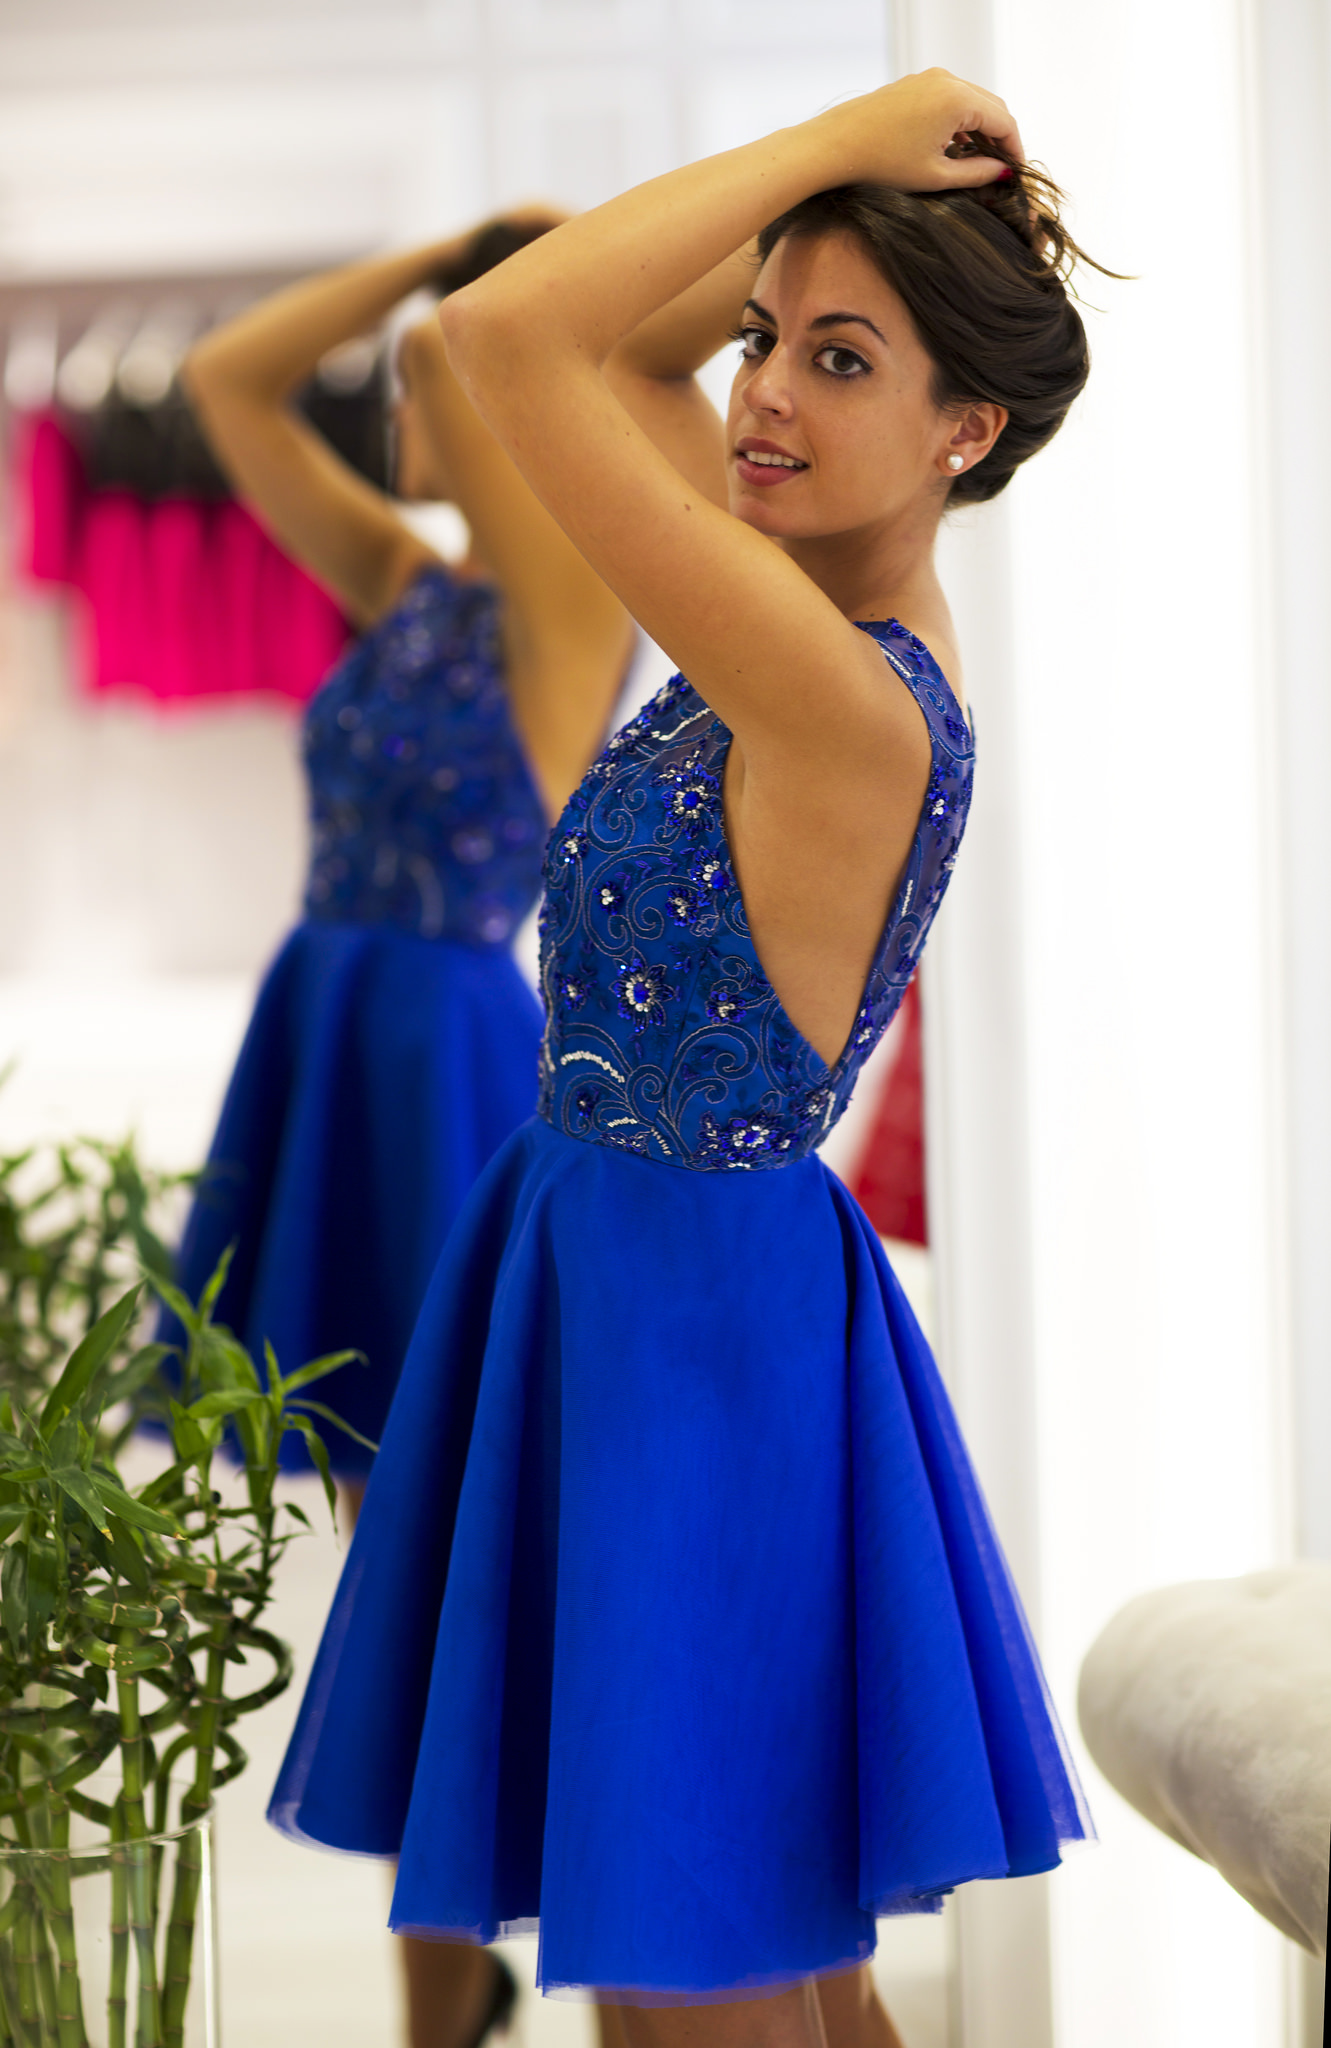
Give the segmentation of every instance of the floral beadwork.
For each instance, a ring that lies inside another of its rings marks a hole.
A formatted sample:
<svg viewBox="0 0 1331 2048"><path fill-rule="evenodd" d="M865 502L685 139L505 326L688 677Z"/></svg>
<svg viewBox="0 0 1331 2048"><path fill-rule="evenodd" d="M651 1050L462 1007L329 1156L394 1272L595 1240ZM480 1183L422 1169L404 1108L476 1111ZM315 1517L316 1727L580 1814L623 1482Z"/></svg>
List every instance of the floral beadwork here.
<svg viewBox="0 0 1331 2048"><path fill-rule="evenodd" d="M507 944L539 894L546 826L541 803L511 719L503 677L497 594L491 586L455 580L443 567L425 569L392 612L360 638L312 700L305 715L304 750L310 789L313 849L305 900L307 918L344 923L389 923L428 939L449 938L489 947Z"/></svg>
<svg viewBox="0 0 1331 2048"><path fill-rule="evenodd" d="M649 965L636 952L622 968L612 985L618 1001L617 1008L619 1016L631 1022L637 1034L649 1024L663 1026L666 1021L666 1006L677 993L668 984L665 968Z"/></svg>
<svg viewBox="0 0 1331 2048"><path fill-rule="evenodd" d="M864 627L920 704L930 731L934 762L914 844L846 1046L830 1069L789 1021L757 958L726 844L721 796L730 732L682 677L676 676L610 742L566 807L549 847L541 922L542 980L549 1018L542 1054L540 1114L569 1135L698 1171L769 1170L805 1156L821 1142L846 1106L859 1070L897 1011L951 873L971 797L972 739L953 694L922 643L891 621Z"/></svg>

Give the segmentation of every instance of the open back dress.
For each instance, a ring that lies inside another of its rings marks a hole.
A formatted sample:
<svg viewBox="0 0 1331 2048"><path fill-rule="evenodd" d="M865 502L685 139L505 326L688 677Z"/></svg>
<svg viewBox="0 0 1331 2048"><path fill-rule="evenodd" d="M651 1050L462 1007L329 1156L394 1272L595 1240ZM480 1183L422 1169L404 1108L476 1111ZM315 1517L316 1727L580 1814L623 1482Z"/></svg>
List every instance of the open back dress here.
<svg viewBox="0 0 1331 2048"><path fill-rule="evenodd" d="M629 2003L732 2000L860 1962L873 1951L876 1915L933 1909L960 1882L1047 1870L1090 1827L1021 1610L930 1351L862 1210L814 1154L901 1000L953 866L970 799L972 738L951 690L921 642L895 623L865 627L928 721L934 763L912 850L845 1049L829 1068L786 1017L754 948L727 848L721 794L730 732L679 676L612 740L565 809L547 852L542 975L548 1012L539 1113L503 1146L474 1189L432 1279L345 1570L270 1810L279 1828L329 1846L399 1858L391 1924L401 1932L483 1940L539 1925L542 1987L588 1986Z"/></svg>

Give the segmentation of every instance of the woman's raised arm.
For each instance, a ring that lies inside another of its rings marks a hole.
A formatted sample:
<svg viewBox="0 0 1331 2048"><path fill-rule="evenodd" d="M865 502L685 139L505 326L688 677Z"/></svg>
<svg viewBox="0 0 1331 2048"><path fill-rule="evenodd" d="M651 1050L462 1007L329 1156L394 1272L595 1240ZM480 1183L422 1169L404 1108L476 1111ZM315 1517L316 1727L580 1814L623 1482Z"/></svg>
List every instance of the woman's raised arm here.
<svg viewBox="0 0 1331 2048"><path fill-rule="evenodd" d="M466 238L454 238L412 251L348 265L276 293L208 334L188 353L183 379L222 469L280 544L331 589L360 626L368 625L390 608L432 552L401 521L390 499L353 471L294 409L291 397L330 349L377 326L396 304L458 260Z"/></svg>
<svg viewBox="0 0 1331 2048"><path fill-rule="evenodd" d="M698 381L697 373L735 335L758 268L756 245L752 244L731 256L624 337L605 360L606 383L636 423L683 476L717 506L727 505L724 425Z"/></svg>
<svg viewBox="0 0 1331 2048"><path fill-rule="evenodd" d="M440 315L451 358L478 409L577 546L726 721L747 739L773 734L804 747L818 734L841 746L862 724L848 695L876 727L883 695L868 645L847 626L845 612L760 531L717 510L710 489L690 480L633 419L605 375L608 357L625 338L747 245L765 223L817 190L868 180L915 191L985 183L1004 171L992 158L947 154L960 139L980 131L1018 155L1021 141L1001 100L935 71L848 102L800 125L652 181L562 226L444 304ZM829 717L828 684L838 690L848 715Z"/></svg>

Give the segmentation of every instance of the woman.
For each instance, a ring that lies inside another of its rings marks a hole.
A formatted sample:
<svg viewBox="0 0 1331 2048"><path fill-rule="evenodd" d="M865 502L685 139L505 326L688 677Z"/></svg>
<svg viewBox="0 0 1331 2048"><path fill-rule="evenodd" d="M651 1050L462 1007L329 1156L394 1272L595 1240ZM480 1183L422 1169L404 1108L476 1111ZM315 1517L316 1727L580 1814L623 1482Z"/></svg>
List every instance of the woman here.
<svg viewBox="0 0 1331 2048"><path fill-rule="evenodd" d="M969 799L972 751L952 622L933 567L934 535L949 501L990 497L1056 429L1087 376L1085 337L1060 275L1068 244L1001 101L932 72L644 186L566 226L442 308L450 357L478 407L561 525L683 671L609 746L566 808L548 853L542 972L548 1009L540 1114L491 1162L444 1252L421 1314L362 1521L271 1811L278 1824L339 1847L400 1854L393 1924L474 1941L540 1917L542 1983L597 1986L635 2044L756 2040L806 2048L895 2041L866 1973L877 1913L929 1910L959 1882L1048 1869L1089 1828L1023 1619L932 1359L862 1212L812 1154L900 1001L954 862ZM722 436L690 379L739 299L742 356ZM733 257L757 235L760 268Z"/></svg>
<svg viewBox="0 0 1331 2048"><path fill-rule="evenodd" d="M473 552L451 568L412 531L393 501L350 470L290 404L327 351L367 331L420 287L457 288L548 228L553 216L532 212L404 255L352 265L280 293L210 334L188 357L186 381L212 446L236 490L286 549L338 596L360 637L308 707L304 737L314 835L304 914L266 975L180 1252L180 1283L195 1300L227 1245L235 1251L215 1312L257 1352L268 1339L285 1367L354 1346L368 1363L345 1367L316 1390L354 1434L310 1420L311 1451L330 1462L354 1514L430 1271L461 1202L486 1160L535 1107L540 1011L510 952L513 935L537 897L547 828L603 738L633 645L629 617L538 502L459 390L433 318L408 329L398 357L397 484L402 499L453 500L469 525ZM512 1983L490 1958L405 1945L416 2048L462 2048L511 2003Z"/></svg>

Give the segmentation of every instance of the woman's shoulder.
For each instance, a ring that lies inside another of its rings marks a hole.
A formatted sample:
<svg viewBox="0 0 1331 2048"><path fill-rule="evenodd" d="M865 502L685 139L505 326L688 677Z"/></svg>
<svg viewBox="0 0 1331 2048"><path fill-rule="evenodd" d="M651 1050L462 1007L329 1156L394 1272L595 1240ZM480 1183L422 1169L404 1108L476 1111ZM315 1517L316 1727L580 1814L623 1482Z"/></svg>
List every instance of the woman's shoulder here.
<svg viewBox="0 0 1331 2048"><path fill-rule="evenodd" d="M943 668L924 640L893 617L884 620L856 621L856 625L877 643L891 668L909 688L924 715L937 751L940 740L955 757L973 754L973 734L970 720Z"/></svg>

